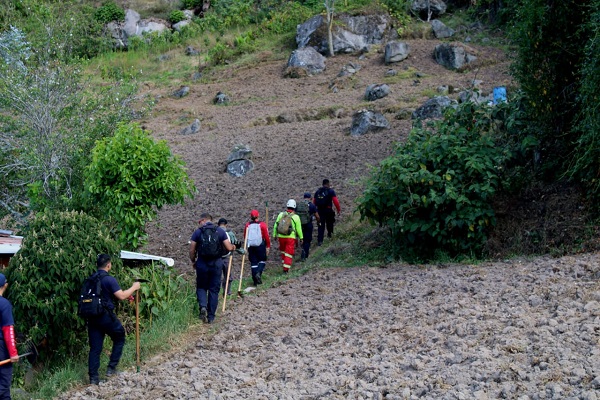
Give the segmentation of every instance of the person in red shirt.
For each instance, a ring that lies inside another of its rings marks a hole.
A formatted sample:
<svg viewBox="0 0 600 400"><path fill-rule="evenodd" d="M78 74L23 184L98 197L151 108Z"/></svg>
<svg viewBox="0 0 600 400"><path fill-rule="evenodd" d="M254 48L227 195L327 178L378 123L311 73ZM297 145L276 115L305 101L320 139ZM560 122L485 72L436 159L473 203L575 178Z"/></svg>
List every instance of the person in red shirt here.
<svg viewBox="0 0 600 400"><path fill-rule="evenodd" d="M262 284L262 274L265 268L268 255L270 251L271 244L267 224L263 221L259 221L259 214L258 210L252 210L250 214L250 220L246 223L244 231L244 239L246 238L246 234L248 235L247 242L248 255L251 266L252 276L254 286Z"/></svg>
<svg viewBox="0 0 600 400"><path fill-rule="evenodd" d="M317 190L313 198L313 202L317 206L317 210L320 217L318 224L317 246L321 246L324 238L325 229L327 229L327 234L328 238L331 238L333 234L335 221L335 213L332 206L336 207L338 217L340 215L341 209L339 201L333 188L331 188L330 182L328 179L324 179L322 183L322 187Z"/></svg>
<svg viewBox="0 0 600 400"><path fill-rule="evenodd" d="M10 399L10 389L12 378L13 368L12 364L18 362L19 358L16 345L14 326L14 320L12 312L12 304L6 299L3 296L8 284L7 280L4 274L0 273L0 320L2 340L0 340L0 356L2 360L10 358L11 362L4 365L0 366L0 399Z"/></svg>

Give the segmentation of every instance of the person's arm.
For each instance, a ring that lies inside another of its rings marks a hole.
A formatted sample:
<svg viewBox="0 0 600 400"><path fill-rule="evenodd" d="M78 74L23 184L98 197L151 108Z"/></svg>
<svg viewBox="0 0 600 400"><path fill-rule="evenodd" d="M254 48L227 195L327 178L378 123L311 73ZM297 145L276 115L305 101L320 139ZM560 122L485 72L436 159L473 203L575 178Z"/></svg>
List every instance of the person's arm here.
<svg viewBox="0 0 600 400"><path fill-rule="evenodd" d="M297 214L293 214L292 221L294 225L294 229L298 238L301 244L303 241L303 233L300 218Z"/></svg>
<svg viewBox="0 0 600 400"><path fill-rule="evenodd" d="M15 334L14 329L14 325L8 325L2 327L2 331L4 339L9 355L11 362L18 362L19 358L18 353L16 346Z"/></svg>
<svg viewBox="0 0 600 400"><path fill-rule="evenodd" d="M260 223L261 233L263 238L264 238L267 250L268 248L269 250L271 246L270 239L268 231L267 225L264 221Z"/></svg>
<svg viewBox="0 0 600 400"><path fill-rule="evenodd" d="M334 205L337 210L338 217L340 215L341 209L339 201L337 197L338 196L333 196L332 199L332 201Z"/></svg>
<svg viewBox="0 0 600 400"><path fill-rule="evenodd" d="M133 284L130 288L124 291L123 290L119 290L113 293L114 296L119 300L125 300L127 299L135 293L140 287L140 282L135 281Z"/></svg>
<svg viewBox="0 0 600 400"><path fill-rule="evenodd" d="M277 237L277 227L279 222L282 217L282 213L280 213L277 218L274 224L273 229L273 239L276 239Z"/></svg>
<svg viewBox="0 0 600 400"><path fill-rule="evenodd" d="M228 252L234 251L236 248L236 246L232 244L228 237L227 238L227 239L222 241L223 245Z"/></svg>
<svg viewBox="0 0 600 400"><path fill-rule="evenodd" d="M192 264L194 264L196 260L196 248L197 244L194 240L190 241L189 255L190 261L191 259Z"/></svg>

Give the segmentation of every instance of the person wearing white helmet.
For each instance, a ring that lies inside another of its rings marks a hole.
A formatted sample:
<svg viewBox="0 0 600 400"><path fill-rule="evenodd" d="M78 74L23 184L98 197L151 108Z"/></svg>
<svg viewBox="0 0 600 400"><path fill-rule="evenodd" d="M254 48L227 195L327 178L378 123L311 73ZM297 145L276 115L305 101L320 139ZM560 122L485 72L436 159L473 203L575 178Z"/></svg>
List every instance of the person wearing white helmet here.
<svg viewBox="0 0 600 400"><path fill-rule="evenodd" d="M292 265L294 255L297 242L298 240L301 247L303 244L303 235L300 217L295 213L296 205L296 201L293 199L288 199L286 206L286 211L280 212L273 227L273 239L278 238L279 242L279 247L281 255L283 270L284 273L288 273Z"/></svg>

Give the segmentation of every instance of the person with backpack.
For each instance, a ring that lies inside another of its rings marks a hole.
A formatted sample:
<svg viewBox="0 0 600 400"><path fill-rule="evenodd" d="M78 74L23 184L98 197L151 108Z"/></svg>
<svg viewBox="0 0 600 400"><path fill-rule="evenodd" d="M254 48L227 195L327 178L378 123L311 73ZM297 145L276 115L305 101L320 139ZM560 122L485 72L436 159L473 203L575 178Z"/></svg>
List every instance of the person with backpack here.
<svg viewBox="0 0 600 400"><path fill-rule="evenodd" d="M100 357L103 347L104 339L107 334L113 343L106 374L107 378L117 373L117 366L120 360L125 342L125 331L121 322L117 317L115 311L115 300L123 300L130 299L135 292L140 289L140 282L135 282L128 290L122 290L116 278L108 274L112 268L111 257L107 254L98 254L96 262L97 270L85 283L81 293L94 291L97 296L99 294L102 309L94 316L85 317L87 324L90 349L88 363L88 371L90 384L99 385L99 377ZM99 293L97 288L99 283Z"/></svg>
<svg viewBox="0 0 600 400"><path fill-rule="evenodd" d="M303 244L303 235L302 228L299 216L295 213L296 207L296 201L293 199L288 199L286 206L286 211L281 212L278 216L274 225L273 232L273 238L279 238L279 246L283 267L283 273L288 273L292 265L296 244L298 240L301 247Z"/></svg>
<svg viewBox="0 0 600 400"><path fill-rule="evenodd" d="M250 262L253 282L255 286L262 284L262 274L265 268L267 257L270 251L271 244L267 226L265 222L258 220L259 216L258 210L252 210L250 213L250 221L245 224L244 235L248 234L247 241L248 256Z"/></svg>
<svg viewBox="0 0 600 400"><path fill-rule="evenodd" d="M312 196L310 192L305 192L301 201L297 202L296 214L299 216L301 222L303 235L303 243L301 257L301 261L305 261L309 255L313 232L313 219L316 219L318 224L320 217L316 207L312 201Z"/></svg>
<svg viewBox="0 0 600 400"><path fill-rule="evenodd" d="M1 329L0 333L1 337L0 344L0 356L2 360L10 359L12 361L4 365L0 366L0 399L11 399L10 391L13 371L13 364L19 361L18 351L17 353L14 325L14 320L11 303L4 297L4 293L8 287L8 283L5 275L0 272L0 321Z"/></svg>
<svg viewBox="0 0 600 400"><path fill-rule="evenodd" d="M236 235L231 229L227 228L228 221L224 218L220 218L218 221L218 226L226 231L227 236L228 236L231 243L237 247L235 251L239 254L244 254L245 250L241 248L242 244L238 241ZM222 288L224 292L226 287L228 291L227 295L231 295L231 284L233 280L230 275L228 283L227 282L227 274L229 266L228 259L231 255L231 252L227 252L222 256L223 260L223 273Z"/></svg>
<svg viewBox="0 0 600 400"><path fill-rule="evenodd" d="M196 271L196 294L199 306L199 318L204 322L209 324L213 322L215 317L218 304L218 300L221 283L221 277L224 263L222 256L227 253L235 250L236 246L232 244L226 232L223 228L217 226L212 223L212 216L208 213L201 213L199 223L200 227L194 231L190 240L189 257Z"/></svg>
<svg viewBox="0 0 600 400"><path fill-rule="evenodd" d="M324 179L321 186L315 193L313 201L317 208L321 220L318 223L318 228L317 245L321 246L323 242L324 238L325 229L327 229L327 234L328 238L331 238L333 234L335 221L335 213L332 206L335 206L339 217L341 210L340 204L335 192L331 187L329 179Z"/></svg>

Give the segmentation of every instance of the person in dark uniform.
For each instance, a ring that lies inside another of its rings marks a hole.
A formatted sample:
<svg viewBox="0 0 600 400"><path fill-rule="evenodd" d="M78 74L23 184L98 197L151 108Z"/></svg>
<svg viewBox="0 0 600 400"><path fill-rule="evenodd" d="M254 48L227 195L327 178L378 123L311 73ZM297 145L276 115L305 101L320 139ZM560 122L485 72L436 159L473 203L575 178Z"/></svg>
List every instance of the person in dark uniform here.
<svg viewBox="0 0 600 400"><path fill-rule="evenodd" d="M0 400L11 400L10 389L12 378L13 368L12 364L18 362L19 358L16 346L14 327L14 320L12 312L12 306L10 302L3 297L8 284L5 275L0 272L0 320L2 340L0 340L0 356L3 361L10 358L11 362L0 367Z"/></svg>
<svg viewBox="0 0 600 400"><path fill-rule="evenodd" d="M118 282L113 276L109 275L112 265L110 256L106 254L99 254L97 258L97 274L101 275L102 301L106 310L102 315L87 319L89 342L90 348L88 364L90 384L98 385L100 381L99 377L100 355L102 351L104 339L107 334L110 337L113 343L112 349L107 369L106 376L108 377L117 374L116 368L120 360L125 342L125 331L120 320L116 317L114 299L121 300L125 300L131 297L140 287L140 283L135 281L129 289L123 291Z"/></svg>
<svg viewBox="0 0 600 400"><path fill-rule="evenodd" d="M199 222L200 227L194 231L190 240L189 257L193 264L196 270L196 293L200 311L199 316L202 321L208 323L212 323L215 317L218 304L218 299L221 283L221 278L224 264L222 255L227 252L233 251L237 248L231 243L226 231L223 228L214 226L211 215L207 213L202 213ZM221 244L222 253L212 257L198 256L198 250L202 244L202 230L216 228L216 233Z"/></svg>
<svg viewBox="0 0 600 400"><path fill-rule="evenodd" d="M314 226L313 225L313 220L316 219L318 225L320 221L320 216L318 212L317 208L312 201L312 196L310 192L305 192L303 196L303 200L306 204L308 208L307 212L308 214L308 221L306 224L302 224L303 235L304 239L303 244L303 250L301 256L301 262L307 259L309 255L311 245Z"/></svg>
<svg viewBox="0 0 600 400"><path fill-rule="evenodd" d="M324 179L322 183L322 187L318 189L315 193L313 202L316 206L321 220L318 223L318 229L317 244L318 246L322 245L324 237L325 229L327 229L327 234L328 238L332 238L335 221L335 212L332 206L336 207L338 217L340 215L341 209L339 201L333 188L331 188L330 182L328 179Z"/></svg>

